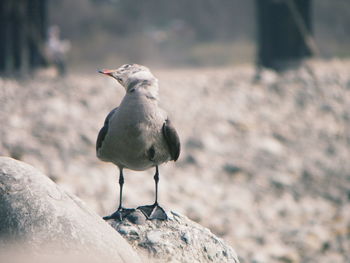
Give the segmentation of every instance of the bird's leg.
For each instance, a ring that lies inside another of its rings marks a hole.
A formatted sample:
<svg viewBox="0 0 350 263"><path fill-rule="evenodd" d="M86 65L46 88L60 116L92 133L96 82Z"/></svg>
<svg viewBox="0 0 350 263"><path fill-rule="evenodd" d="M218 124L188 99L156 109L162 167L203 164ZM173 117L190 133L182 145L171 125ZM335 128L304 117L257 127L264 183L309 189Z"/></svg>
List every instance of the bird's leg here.
<svg viewBox="0 0 350 263"><path fill-rule="evenodd" d="M119 200L119 205L118 210L122 209L122 194L124 182L124 178L123 174L122 169L120 169L119 182L120 191Z"/></svg>
<svg viewBox="0 0 350 263"><path fill-rule="evenodd" d="M104 220L115 219L119 221L121 221L131 213L134 211L135 211L135 209L131 209L125 208L122 207L122 193L124 182L123 170L121 167L120 171L119 180L120 193L119 200L119 206L117 210L112 215L103 217Z"/></svg>
<svg viewBox="0 0 350 263"><path fill-rule="evenodd" d="M158 166L156 166L156 172L154 176L155 186L155 203L153 204L158 204L158 187L159 177L159 173Z"/></svg>
<svg viewBox="0 0 350 263"><path fill-rule="evenodd" d="M158 191L159 173L158 166L156 166L156 172L154 176L155 186L155 201L153 205L149 205L141 206L136 209L138 209L148 218L146 219L154 220L152 219L165 220L168 218L163 208L159 206L158 201Z"/></svg>

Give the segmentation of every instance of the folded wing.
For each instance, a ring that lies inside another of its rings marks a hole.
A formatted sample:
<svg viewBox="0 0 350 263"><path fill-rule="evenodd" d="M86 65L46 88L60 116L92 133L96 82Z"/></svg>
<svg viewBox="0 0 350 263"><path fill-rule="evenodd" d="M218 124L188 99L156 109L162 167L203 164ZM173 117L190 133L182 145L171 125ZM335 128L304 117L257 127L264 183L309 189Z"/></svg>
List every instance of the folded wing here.
<svg viewBox="0 0 350 263"><path fill-rule="evenodd" d="M162 129L163 135L168 146L170 152L171 160L172 160L176 161L178 158L180 154L180 142L179 137L174 127L168 118L166 120L163 125Z"/></svg>
<svg viewBox="0 0 350 263"><path fill-rule="evenodd" d="M118 107L116 107L108 114L105 120L104 125L99 132L96 143L96 152L98 152L98 151L102 146L103 141L108 131L109 125L109 121L110 119L116 111L117 111Z"/></svg>

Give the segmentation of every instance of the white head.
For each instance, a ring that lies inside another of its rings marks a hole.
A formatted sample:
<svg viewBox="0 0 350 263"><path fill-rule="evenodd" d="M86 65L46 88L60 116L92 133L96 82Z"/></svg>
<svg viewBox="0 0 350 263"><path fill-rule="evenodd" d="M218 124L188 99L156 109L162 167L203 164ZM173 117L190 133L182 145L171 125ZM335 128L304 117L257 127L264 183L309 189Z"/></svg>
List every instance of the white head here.
<svg viewBox="0 0 350 263"><path fill-rule="evenodd" d="M158 89L158 81L153 75L147 67L141 65L135 64L126 64L114 70L102 70L98 72L110 76L114 78L125 88L126 92L131 92L137 88L142 87L149 90L153 95L158 95L153 93L157 93Z"/></svg>

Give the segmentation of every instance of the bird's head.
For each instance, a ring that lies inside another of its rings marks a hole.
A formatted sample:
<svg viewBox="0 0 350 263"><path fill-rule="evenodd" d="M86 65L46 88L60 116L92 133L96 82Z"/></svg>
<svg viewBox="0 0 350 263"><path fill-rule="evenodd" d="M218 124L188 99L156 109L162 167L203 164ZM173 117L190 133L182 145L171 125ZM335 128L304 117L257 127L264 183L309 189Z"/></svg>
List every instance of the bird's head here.
<svg viewBox="0 0 350 263"><path fill-rule="evenodd" d="M116 69L111 70L105 69L98 72L115 78L125 89L127 93L131 91L138 86L152 87L158 90L158 81L153 75L147 67L141 65L135 64L126 64Z"/></svg>

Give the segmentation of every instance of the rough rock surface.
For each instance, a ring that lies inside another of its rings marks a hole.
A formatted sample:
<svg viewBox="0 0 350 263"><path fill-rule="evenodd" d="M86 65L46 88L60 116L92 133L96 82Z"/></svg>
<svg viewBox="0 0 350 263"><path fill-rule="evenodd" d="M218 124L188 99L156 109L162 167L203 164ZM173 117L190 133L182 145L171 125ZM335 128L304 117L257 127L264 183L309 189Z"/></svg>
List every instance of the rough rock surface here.
<svg viewBox="0 0 350 263"><path fill-rule="evenodd" d="M20 253L24 247L34 253L49 253L53 252L61 254L74 254L77 260L81 256L89 262L114 262L119 263L141 262L138 256L126 241L102 220L98 215L91 211L77 198L64 192L46 176L42 174L28 164L5 157L0 157L0 249L11 244L19 246L16 254ZM4 260L2 253L0 253L2 259Z"/></svg>
<svg viewBox="0 0 350 263"><path fill-rule="evenodd" d="M110 220L110 224L137 250L139 255L143 255L143 262L177 262L186 263L199 262L197 263L211 262L226 263L224 262L238 263L239 261L234 250L222 240L211 233L209 229L205 228L183 216L173 212L169 212L167 221L151 220L142 221L141 224L134 224L127 220L121 222ZM138 211L139 217L143 217L142 213Z"/></svg>

